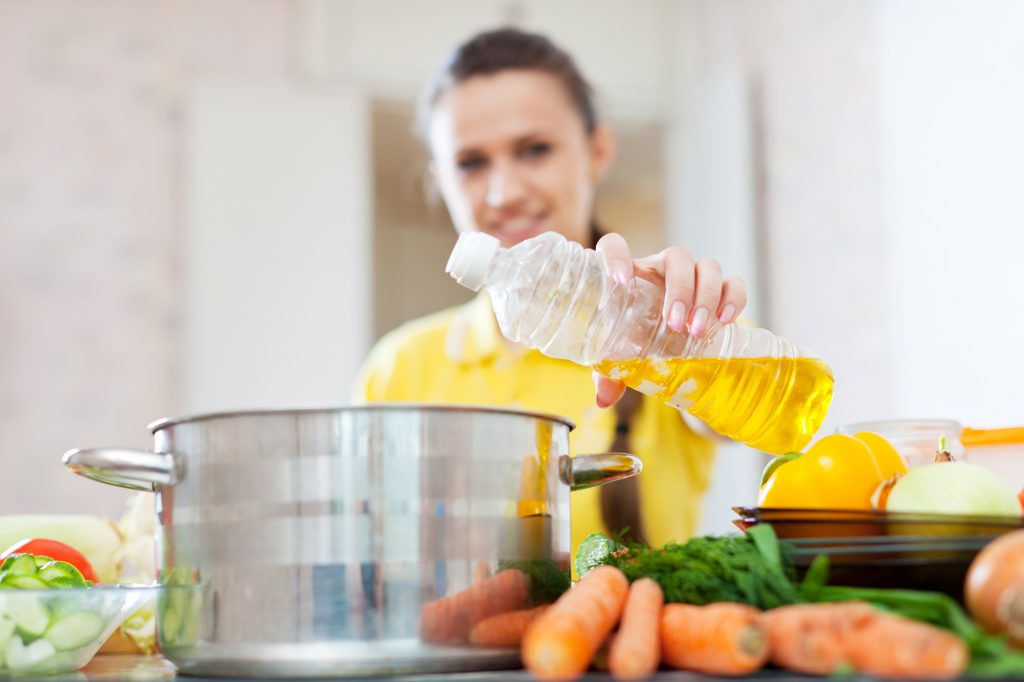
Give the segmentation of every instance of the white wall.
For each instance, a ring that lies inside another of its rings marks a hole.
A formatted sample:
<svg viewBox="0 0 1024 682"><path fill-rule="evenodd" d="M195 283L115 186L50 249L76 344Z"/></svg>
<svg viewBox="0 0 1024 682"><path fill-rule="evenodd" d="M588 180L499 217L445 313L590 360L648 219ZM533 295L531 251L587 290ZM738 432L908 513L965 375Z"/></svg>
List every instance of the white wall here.
<svg viewBox="0 0 1024 682"><path fill-rule="evenodd" d="M894 416L951 417L978 427L1024 423L1024 402L1019 395L1024 379L1024 317L1020 313L1024 284L1024 101L1024 41L1019 30L1024 24L1024 4L1010 0L937 3L920 0L895 0L877 3L879 109L888 241L883 246L889 253L894 285L888 305L894 373Z"/></svg>
<svg viewBox="0 0 1024 682"><path fill-rule="evenodd" d="M856 0L753 2L742 0L695 0L675 5L676 54L673 159L669 197L676 205L671 226L677 243L694 244L746 278L755 298L749 314L755 321L825 358L834 369L837 383L833 403L820 436L851 420L890 413L886 304L889 270L881 244L884 235L878 187L877 132L874 123L872 4ZM741 446L725 446L717 463L712 488L706 500L702 530L723 531L731 529L731 506L755 500L763 457Z"/></svg>
<svg viewBox="0 0 1024 682"><path fill-rule="evenodd" d="M670 108L666 157L666 198L668 205L668 244L687 246L698 257L715 257L727 273L742 276L748 283L750 299L745 317L767 327L765 300L760 285L763 275L759 252L755 133L749 78L738 56L731 52L721 59L709 58L715 35L710 35L702 5L692 4L678 7L672 23L678 32L674 57L672 101ZM743 445L722 440L719 445L710 487L704 499L698 533L710 534L734 532L732 506L754 504L765 456ZM736 28L730 18L724 29L726 39L732 38Z"/></svg>
<svg viewBox="0 0 1024 682"><path fill-rule="evenodd" d="M426 81L452 47L481 30L511 23L546 34L571 53L601 95L603 109L616 117L643 120L660 120L671 97L671 55L673 43L672 0L522 0L513 3L500 0L434 0L426 3L407 0L303 0L298 6L297 21L301 41L298 47L300 64L312 74L353 79L374 94L404 99L418 96Z"/></svg>
<svg viewBox="0 0 1024 682"><path fill-rule="evenodd" d="M352 380L369 347L372 292L368 111L363 97L354 89L338 85L315 89L273 84L217 80L199 85L189 102L186 141L183 336L181 412L348 402Z"/></svg>
<svg viewBox="0 0 1024 682"><path fill-rule="evenodd" d="M1020 75L1024 52L1018 29L1024 19L1024 6L1009 0L933 2L929 0L745 2L741 0L701 0L679 6L677 134L675 189L669 196L680 202L672 227L685 242L694 215L729 232L747 203L733 135L726 130L734 114L714 110L714 81L737 70L747 80L757 131L752 155L761 179L756 216L764 228L765 293L759 315L772 329L818 352L833 365L837 381L834 401L821 436L843 423L877 418L950 417L978 426L1024 423L1024 405L1017 395L1024 376L1024 363L1018 360L1024 329L1016 300L1024 290L1024 270L1018 264L1024 245L1024 89ZM714 487L706 503L705 527L719 528L725 508L744 496L751 465L729 448L716 469ZM736 259L739 250L724 242L712 246L721 260ZM688 145L685 138L696 133L703 137Z"/></svg>
<svg viewBox="0 0 1024 682"><path fill-rule="evenodd" d="M220 0L216 3L151 0L143 3L54 1L50 2L0 2L0 467L0 514L76 512L120 516L127 491L73 476L61 466L61 454L70 448L100 446L147 447L153 444L145 425L176 410L178 386L182 105L189 86L197 74L216 73L226 77L271 79L287 77L290 55L289 0Z"/></svg>

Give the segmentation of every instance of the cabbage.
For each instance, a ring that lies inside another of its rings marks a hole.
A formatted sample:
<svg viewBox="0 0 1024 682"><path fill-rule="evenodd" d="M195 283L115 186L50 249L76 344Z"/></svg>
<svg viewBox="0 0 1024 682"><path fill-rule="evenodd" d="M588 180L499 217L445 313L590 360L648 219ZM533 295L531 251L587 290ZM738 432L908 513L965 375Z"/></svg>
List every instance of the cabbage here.
<svg viewBox="0 0 1024 682"><path fill-rule="evenodd" d="M120 581L152 583L156 576L155 523L155 495L146 491L130 496L126 502L126 510L118 524L123 541L118 553L118 560L121 566ZM145 653L153 652L156 643L155 622L155 602L150 602L126 620L121 629L122 633L130 639Z"/></svg>

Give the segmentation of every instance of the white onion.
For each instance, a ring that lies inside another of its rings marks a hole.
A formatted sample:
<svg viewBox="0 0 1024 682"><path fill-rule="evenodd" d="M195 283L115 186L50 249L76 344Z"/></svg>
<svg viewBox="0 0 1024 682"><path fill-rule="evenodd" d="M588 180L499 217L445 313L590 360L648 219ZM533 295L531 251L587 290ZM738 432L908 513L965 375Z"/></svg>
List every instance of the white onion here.
<svg viewBox="0 0 1024 682"><path fill-rule="evenodd" d="M915 468L899 479L889 494L885 509L894 512L942 513L972 515L1021 516L1021 507L1018 498L1009 485L995 473L981 466L963 462L939 462Z"/></svg>

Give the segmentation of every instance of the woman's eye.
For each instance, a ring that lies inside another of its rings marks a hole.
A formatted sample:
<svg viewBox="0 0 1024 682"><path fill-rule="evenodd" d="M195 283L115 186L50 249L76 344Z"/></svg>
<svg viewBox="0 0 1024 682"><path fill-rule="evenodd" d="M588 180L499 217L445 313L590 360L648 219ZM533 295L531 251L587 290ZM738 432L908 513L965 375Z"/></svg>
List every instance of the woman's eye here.
<svg viewBox="0 0 1024 682"><path fill-rule="evenodd" d="M469 173L480 169L484 167L485 163L484 159L476 157L468 157L457 160L457 168L464 173Z"/></svg>
<svg viewBox="0 0 1024 682"><path fill-rule="evenodd" d="M523 148L520 155L528 159L533 159L542 157L551 152L551 145L544 142L538 142L536 143L532 143Z"/></svg>

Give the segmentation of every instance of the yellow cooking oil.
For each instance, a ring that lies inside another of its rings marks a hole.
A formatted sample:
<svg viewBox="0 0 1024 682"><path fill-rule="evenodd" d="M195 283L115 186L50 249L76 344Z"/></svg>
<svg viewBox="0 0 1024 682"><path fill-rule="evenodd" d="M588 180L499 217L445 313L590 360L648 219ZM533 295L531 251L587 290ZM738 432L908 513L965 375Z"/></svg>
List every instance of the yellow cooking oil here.
<svg viewBox="0 0 1024 682"><path fill-rule="evenodd" d="M521 461L519 491L516 507L518 523L514 547L506 548L510 555L531 560L547 559L550 551L552 526L547 500L548 496L547 476L553 436L553 429L550 421L538 419L536 425L536 452L526 454Z"/></svg>
<svg viewBox="0 0 1024 682"><path fill-rule="evenodd" d="M830 368L819 359L808 357L748 357L728 358L699 357L695 358L655 358L601 361L594 368L602 374L621 381L640 392L654 396L701 419L717 432L764 452L779 454L802 449L821 426L831 401L834 381Z"/></svg>
<svg viewBox="0 0 1024 682"><path fill-rule="evenodd" d="M536 453L531 453L525 456L522 461L517 509L518 516L523 517L547 513L547 483L548 467L553 431L551 422L544 420L537 420L535 432L536 448Z"/></svg>

